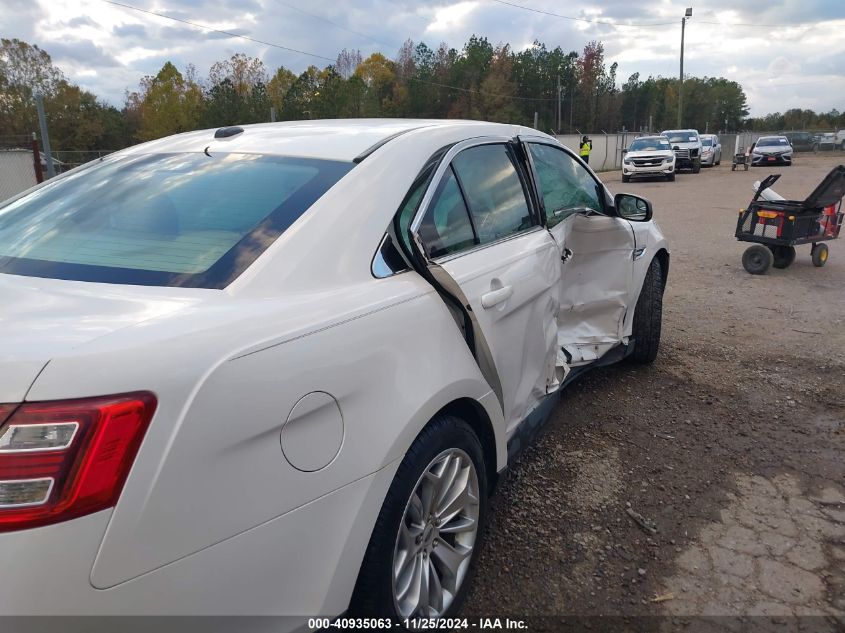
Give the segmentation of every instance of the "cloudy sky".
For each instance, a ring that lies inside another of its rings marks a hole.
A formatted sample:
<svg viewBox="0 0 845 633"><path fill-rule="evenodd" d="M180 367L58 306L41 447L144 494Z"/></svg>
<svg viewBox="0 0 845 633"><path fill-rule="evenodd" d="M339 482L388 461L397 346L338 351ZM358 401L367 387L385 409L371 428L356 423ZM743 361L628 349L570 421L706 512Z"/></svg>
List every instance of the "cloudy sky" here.
<svg viewBox="0 0 845 633"><path fill-rule="evenodd" d="M694 14L686 29L685 72L691 75L723 76L743 84L753 116L798 107L824 111L845 108L845 0L697 0L567 0L438 0L415 2L401 0L119 0L123 4L243 35L266 43L251 42L99 0L0 0L0 36L36 43L48 52L71 80L118 106L126 89L135 89L141 76L155 73L168 59L181 68L192 62L203 77L212 63L239 52L262 58L271 72L281 64L299 73L311 63L324 67L342 48L359 49L364 57L378 50L392 58L407 37L436 47L442 40L458 49L472 33L485 36L494 44L507 43L520 50L538 38L549 46L580 51L588 40L604 41L607 60L619 62L619 78L623 83L630 74L677 76L681 19L685 6L693 5ZM559 13L573 19L544 14Z"/></svg>

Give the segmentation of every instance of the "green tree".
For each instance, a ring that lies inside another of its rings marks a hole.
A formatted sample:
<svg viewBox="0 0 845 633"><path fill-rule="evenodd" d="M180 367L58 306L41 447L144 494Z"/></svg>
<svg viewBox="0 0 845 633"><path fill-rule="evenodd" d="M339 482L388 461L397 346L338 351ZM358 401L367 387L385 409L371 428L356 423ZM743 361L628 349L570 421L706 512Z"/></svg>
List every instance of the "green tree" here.
<svg viewBox="0 0 845 633"><path fill-rule="evenodd" d="M202 92L198 84L192 81L186 80L171 62L166 62L157 75L144 77L140 83L140 91L131 93L127 97L126 110L137 110L139 126L136 134L138 140L146 141L181 132L197 129L202 116L204 101Z"/></svg>
<svg viewBox="0 0 845 633"><path fill-rule="evenodd" d="M50 55L40 48L17 39L4 39L0 40L0 127L4 134L24 135L39 129L34 96L38 92L44 96L45 103L50 101L66 83L62 71L53 65Z"/></svg>

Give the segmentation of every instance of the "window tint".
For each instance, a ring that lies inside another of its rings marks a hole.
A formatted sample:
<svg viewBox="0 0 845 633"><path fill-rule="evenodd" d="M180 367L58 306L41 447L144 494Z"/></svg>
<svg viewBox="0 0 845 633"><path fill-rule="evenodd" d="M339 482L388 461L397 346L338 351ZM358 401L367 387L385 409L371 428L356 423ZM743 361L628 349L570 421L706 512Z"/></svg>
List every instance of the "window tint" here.
<svg viewBox="0 0 845 633"><path fill-rule="evenodd" d="M542 144L528 144L533 160L544 205L548 226L552 226L581 209L587 208L603 213L603 206L600 200L597 182L583 166L561 149Z"/></svg>
<svg viewBox="0 0 845 633"><path fill-rule="evenodd" d="M515 233L532 226L531 216L522 184L506 145L494 144L470 148L462 152L454 159L453 164L465 193L480 243L487 243Z"/></svg>
<svg viewBox="0 0 845 633"><path fill-rule="evenodd" d="M446 172L430 205L429 205L418 229L419 235L427 251L428 256L434 258L453 253L476 244L467 208L451 166Z"/></svg>
<svg viewBox="0 0 845 633"><path fill-rule="evenodd" d="M353 167L353 163L260 155L187 153L132 156L112 159L51 184L0 208L0 273L108 283L216 288L226 287L321 196Z"/></svg>

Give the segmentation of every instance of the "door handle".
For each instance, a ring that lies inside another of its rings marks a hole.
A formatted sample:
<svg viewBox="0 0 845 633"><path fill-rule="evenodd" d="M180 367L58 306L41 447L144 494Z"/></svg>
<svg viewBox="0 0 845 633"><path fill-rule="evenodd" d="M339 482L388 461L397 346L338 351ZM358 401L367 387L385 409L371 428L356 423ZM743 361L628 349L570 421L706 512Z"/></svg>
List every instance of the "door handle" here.
<svg viewBox="0 0 845 633"><path fill-rule="evenodd" d="M513 292L512 286L506 286L486 293L481 296L481 303L483 308L488 309L505 301L512 296Z"/></svg>

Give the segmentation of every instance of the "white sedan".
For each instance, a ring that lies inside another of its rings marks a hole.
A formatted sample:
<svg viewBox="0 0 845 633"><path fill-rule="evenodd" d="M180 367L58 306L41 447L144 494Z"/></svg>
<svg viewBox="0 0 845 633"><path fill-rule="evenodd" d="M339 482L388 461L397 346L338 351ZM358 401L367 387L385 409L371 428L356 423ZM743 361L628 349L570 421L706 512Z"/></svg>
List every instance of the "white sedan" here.
<svg viewBox="0 0 845 633"><path fill-rule="evenodd" d="M50 181L0 206L0 404L0 615L295 615L281 629L313 625L306 617L347 613L403 618L455 614L466 594L492 484L546 419L563 385L590 367L623 359L649 363L657 355L669 253L646 200L622 193L613 198L589 168L553 138L528 128L479 122L360 120L266 124L187 133L129 148Z"/></svg>

